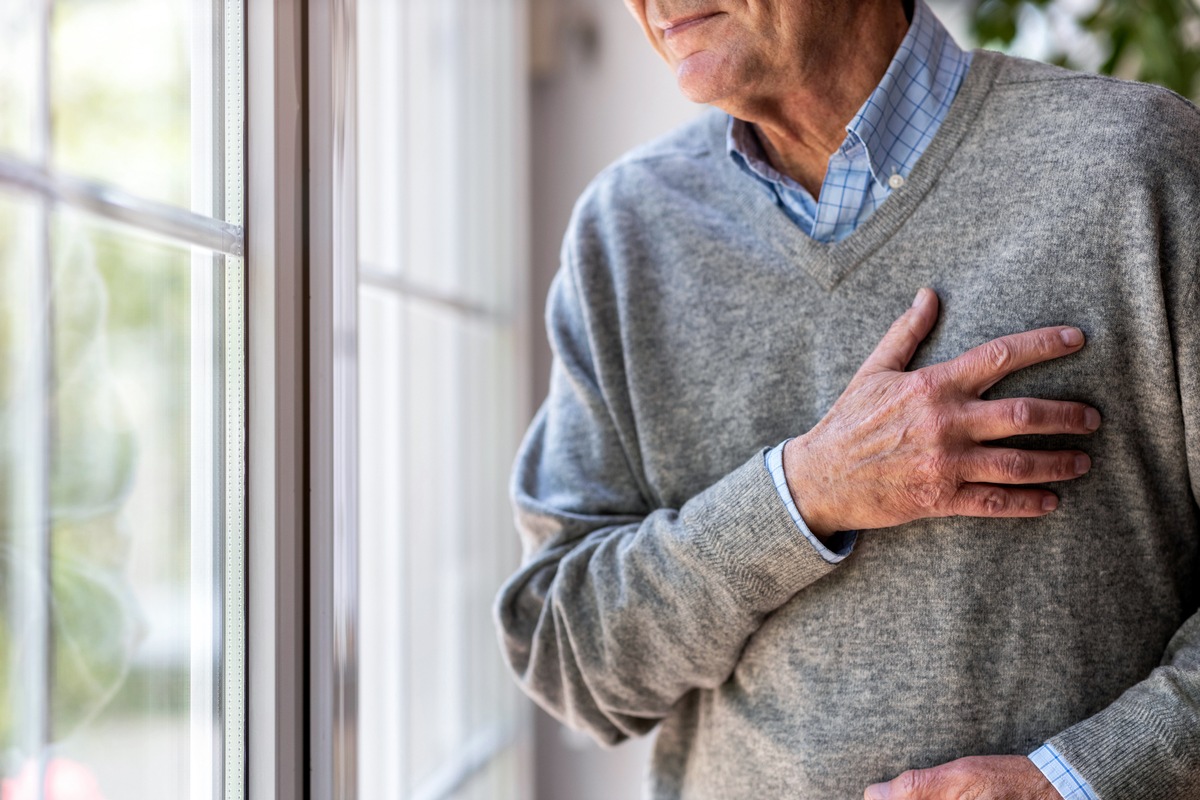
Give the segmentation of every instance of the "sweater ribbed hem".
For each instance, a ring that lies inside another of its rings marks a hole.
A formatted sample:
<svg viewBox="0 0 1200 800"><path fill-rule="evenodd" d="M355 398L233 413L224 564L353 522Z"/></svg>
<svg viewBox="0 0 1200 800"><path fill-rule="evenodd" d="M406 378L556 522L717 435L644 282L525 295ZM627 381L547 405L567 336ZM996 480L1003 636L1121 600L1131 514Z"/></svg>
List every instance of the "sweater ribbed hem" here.
<svg viewBox="0 0 1200 800"><path fill-rule="evenodd" d="M744 602L748 610L764 613L774 610L803 588L837 567L824 559L804 538L782 504L765 463L765 447L756 452L743 464L688 502L680 512L687 528L697 531L696 546L704 559L724 576L734 594Z"/></svg>

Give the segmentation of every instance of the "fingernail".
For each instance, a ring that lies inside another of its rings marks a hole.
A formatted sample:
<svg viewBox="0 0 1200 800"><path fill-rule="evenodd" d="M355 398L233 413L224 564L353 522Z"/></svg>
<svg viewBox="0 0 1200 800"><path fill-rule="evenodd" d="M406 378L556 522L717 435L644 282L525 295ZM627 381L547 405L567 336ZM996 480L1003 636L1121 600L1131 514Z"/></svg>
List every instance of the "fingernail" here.
<svg viewBox="0 0 1200 800"><path fill-rule="evenodd" d="M1076 328L1065 328L1060 333L1063 342L1068 346L1073 347L1082 343L1083 339L1082 332Z"/></svg>
<svg viewBox="0 0 1200 800"><path fill-rule="evenodd" d="M917 307L920 303L922 296L922 291L919 289L916 295L913 300L912 307Z"/></svg>
<svg viewBox="0 0 1200 800"><path fill-rule="evenodd" d="M1085 421L1085 427L1090 431L1095 431L1099 427L1101 420L1098 410L1089 407L1084 411Z"/></svg>
<svg viewBox="0 0 1200 800"><path fill-rule="evenodd" d="M864 794L865 800L887 800L891 795L889 784L883 783L879 783L868 787Z"/></svg>
<svg viewBox="0 0 1200 800"><path fill-rule="evenodd" d="M1055 510L1058 506L1058 498L1052 495L1048 495L1043 498L1042 505L1042 510L1047 512Z"/></svg>
<svg viewBox="0 0 1200 800"><path fill-rule="evenodd" d="M1090 469L1091 463L1090 458L1085 454L1078 454L1074 460L1074 467L1076 476L1085 474Z"/></svg>

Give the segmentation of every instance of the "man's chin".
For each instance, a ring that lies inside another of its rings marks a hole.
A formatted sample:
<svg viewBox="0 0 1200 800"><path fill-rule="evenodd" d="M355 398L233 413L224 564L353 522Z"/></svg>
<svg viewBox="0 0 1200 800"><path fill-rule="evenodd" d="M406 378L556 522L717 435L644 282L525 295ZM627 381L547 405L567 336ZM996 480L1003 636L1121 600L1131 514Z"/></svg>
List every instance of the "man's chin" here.
<svg viewBox="0 0 1200 800"><path fill-rule="evenodd" d="M678 86L682 94L693 103L710 104L729 96L735 88L729 65L717 54L703 50L688 57L678 64L675 71Z"/></svg>

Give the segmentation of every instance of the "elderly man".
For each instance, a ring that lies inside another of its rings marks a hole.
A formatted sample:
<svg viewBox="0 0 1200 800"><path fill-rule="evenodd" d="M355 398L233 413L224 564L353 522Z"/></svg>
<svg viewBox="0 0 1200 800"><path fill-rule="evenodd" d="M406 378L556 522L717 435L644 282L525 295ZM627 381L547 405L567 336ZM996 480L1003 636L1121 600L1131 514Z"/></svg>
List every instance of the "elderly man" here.
<svg viewBox="0 0 1200 800"><path fill-rule="evenodd" d="M646 792L653 798L1105 798L1200 798L1200 111L1170 92L980 51L963 53L920 0L626 0L688 98L717 107L695 122L630 153L598 176L575 207L545 318L554 356L549 394L522 443L510 488L526 558L496 600L505 655L526 691L561 720L609 744L659 728Z"/></svg>

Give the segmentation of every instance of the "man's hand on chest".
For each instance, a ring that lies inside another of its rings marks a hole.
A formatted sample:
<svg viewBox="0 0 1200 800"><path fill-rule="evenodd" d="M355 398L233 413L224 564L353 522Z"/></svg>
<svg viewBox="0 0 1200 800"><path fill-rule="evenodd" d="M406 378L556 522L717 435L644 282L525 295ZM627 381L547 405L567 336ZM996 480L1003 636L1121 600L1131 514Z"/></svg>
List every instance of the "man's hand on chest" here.
<svg viewBox="0 0 1200 800"><path fill-rule="evenodd" d="M864 794L864 800L959 800L964 797L973 800L1062 800L1060 795L1028 757L1014 756L981 756L962 758L934 768L908 771L889 782L868 787Z"/></svg>
<svg viewBox="0 0 1200 800"><path fill-rule="evenodd" d="M840 531L890 527L925 518L961 515L984 517L1036 517L1052 512L1057 506L1057 496L1045 489L1022 486L1078 478L1090 469L1090 458L1082 451L1042 451L990 446L988 442L1024 434L1088 434L1100 426L1099 412L1081 403L1028 398L983 401L980 396L1005 376L1024 367L1077 352L1084 345L1082 331L1064 325L1005 336L983 344L951 360L906 373L905 368L937 319L937 298L931 290L922 289L912 307L896 321L823 419L811 430L787 443L783 463L789 489L807 526L818 538Z"/></svg>

